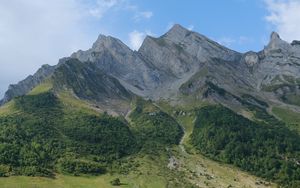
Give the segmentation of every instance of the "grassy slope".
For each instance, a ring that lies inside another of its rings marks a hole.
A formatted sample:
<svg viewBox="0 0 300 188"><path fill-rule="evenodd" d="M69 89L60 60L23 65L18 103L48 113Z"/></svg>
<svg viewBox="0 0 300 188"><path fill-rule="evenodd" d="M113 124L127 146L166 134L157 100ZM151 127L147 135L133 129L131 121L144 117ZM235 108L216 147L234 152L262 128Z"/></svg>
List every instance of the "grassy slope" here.
<svg viewBox="0 0 300 188"><path fill-rule="evenodd" d="M0 116L4 116L12 113L14 109L14 101L11 101L9 102L4 105L0 107Z"/></svg>
<svg viewBox="0 0 300 188"><path fill-rule="evenodd" d="M53 85L52 85L51 81L47 80L47 81L39 85L31 90L28 94L29 95L35 95L46 92L52 89Z"/></svg>
<svg viewBox="0 0 300 188"><path fill-rule="evenodd" d="M253 188L258 187L258 183L260 188L268 187L272 188L277 186L274 184L270 184L261 179L242 171L239 169L230 165L226 165L209 159L200 154L196 154L193 152L189 151L189 153L184 153L177 149L174 153L178 160L180 164L178 170L184 173L186 178L191 182L201 187L213 187L217 188L222 187L230 187L230 185L234 187L242 187Z"/></svg>
<svg viewBox="0 0 300 188"><path fill-rule="evenodd" d="M154 188L158 188L165 187L166 183L163 177L160 177L156 175L151 174L143 175L129 174L131 175L110 175L78 177L62 175L57 175L55 179L44 178L36 177L27 177L21 176L4 178L0 178L0 184L5 188L14 188L18 187L27 188L37 187L42 188L53 188L51 187L60 188L109 188L114 187L110 185L110 181L118 177L121 181L122 185L121 187L128 188L137 187Z"/></svg>
<svg viewBox="0 0 300 188"><path fill-rule="evenodd" d="M114 187L109 182L116 177L120 178L123 185L120 187L129 188L135 187L137 186L141 187L158 188L164 187L165 183L164 181L158 178L154 179L150 176L141 178L137 177L134 181L131 179L136 177L130 176L124 177L126 176L115 176L105 175L97 177L78 177L59 175L54 179L43 178L35 177L30 177L32 178L22 176L5 178L4 180L0 179L1 185L4 185L3 188L14 188L22 186L22 188L30 188L34 187L45 188L54 188L52 187L59 188L110 188Z"/></svg>
<svg viewBox="0 0 300 188"><path fill-rule="evenodd" d="M277 107L273 107L272 110L272 111L276 116L280 118L286 123L289 128L293 130L297 130L300 134L300 113L295 112L286 108Z"/></svg>
<svg viewBox="0 0 300 188"><path fill-rule="evenodd" d="M275 183L268 186L261 183L268 183L259 178L241 170L231 165L224 164L211 160L197 152L189 143L190 135L193 131L194 123L196 117L193 108L187 107L182 108L182 107L171 106L164 102L160 102L159 104L162 109L172 115L183 127L185 131L185 134L181 143L184 147L186 151L182 151L182 149L178 147L174 149L174 154L178 160L180 164L179 171L183 172L189 181L201 187L228 187L230 184L234 187L262 187L276 187ZM207 103L203 103L196 106L200 108L207 105Z"/></svg>

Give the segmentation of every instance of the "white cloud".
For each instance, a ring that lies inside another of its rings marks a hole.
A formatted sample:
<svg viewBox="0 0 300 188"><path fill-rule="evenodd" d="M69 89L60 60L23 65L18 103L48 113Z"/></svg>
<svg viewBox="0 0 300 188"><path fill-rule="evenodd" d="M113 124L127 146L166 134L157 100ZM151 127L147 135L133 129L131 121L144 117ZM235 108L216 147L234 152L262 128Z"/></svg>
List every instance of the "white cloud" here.
<svg viewBox="0 0 300 188"><path fill-rule="evenodd" d="M149 11L140 11L142 12L136 11L134 18L135 21L139 21L143 19L149 19L153 16L153 12Z"/></svg>
<svg viewBox="0 0 300 188"><path fill-rule="evenodd" d="M129 39L130 47L134 50L138 50L142 44L143 41L146 36L146 33L144 32L140 32L136 30L135 30L130 33L129 34Z"/></svg>
<svg viewBox="0 0 300 188"><path fill-rule="evenodd" d="M266 21L267 21L273 25L274 25L277 31L281 36L283 38L286 40L291 41L296 39L300 40L300 1L298 0L265 0L265 4L266 4L269 15L265 17Z"/></svg>
<svg viewBox="0 0 300 188"><path fill-rule="evenodd" d="M81 5L78 0L54 0L48 1L26 0L10 0L8 1L1 1L0 6L0 49L1 53L0 60L0 99L10 83L15 83L34 73L42 64L56 64L59 58L68 56L76 50L88 48L96 36L90 36L86 31L86 14L88 10Z"/></svg>
<svg viewBox="0 0 300 188"><path fill-rule="evenodd" d="M187 29L191 31L192 30L194 29L194 25L189 25Z"/></svg>
<svg viewBox="0 0 300 188"><path fill-rule="evenodd" d="M234 45L243 45L248 44L253 42L253 40L251 38L243 36L240 36L235 38L231 37L221 37L220 39L216 39L216 41L220 44L228 47L232 47Z"/></svg>
<svg viewBox="0 0 300 188"><path fill-rule="evenodd" d="M219 39L217 39L217 41L218 43L225 46L229 47L234 43L236 43L236 40L232 38L228 37L223 37Z"/></svg>
<svg viewBox="0 0 300 188"><path fill-rule="evenodd" d="M166 31L170 30L174 25L174 22L169 22L166 27L165 30Z"/></svg>
<svg viewBox="0 0 300 188"><path fill-rule="evenodd" d="M104 14L110 10L110 9L115 8L122 5L125 1L123 0L97 0L96 2L96 6L89 9L89 13L93 16L99 19L101 19L104 15Z"/></svg>
<svg viewBox="0 0 300 188"><path fill-rule="evenodd" d="M49 1L29 0L11 0L7 1L1 1L0 6L0 49L1 53L0 60L0 99L10 83L16 83L29 75L34 73L42 64L57 64L58 59L69 55L73 52L79 49L85 49L89 48L96 38L98 33L108 34L112 34L105 30L106 26L99 22L100 19L104 20L106 16L110 16L110 11L122 11L130 13L133 17L141 10L136 5L131 4L129 0L95 0L91 1L79 0L53 0ZM149 19L154 14L150 11L141 11L142 19Z"/></svg>
<svg viewBox="0 0 300 188"><path fill-rule="evenodd" d="M150 36L156 37L155 36L157 35L151 32L152 31L147 30L144 32L142 32L135 30L129 33L129 44L130 48L134 50L138 50L142 44L144 40L147 35Z"/></svg>
<svg viewBox="0 0 300 188"><path fill-rule="evenodd" d="M139 7L133 4L131 4L129 0L96 0L96 2L89 10L89 14L97 18L97 19L101 19L107 13L111 11L120 11L120 10L132 12L133 14L133 19L136 21L140 21L143 19L149 19L153 16L153 12L151 11L141 11Z"/></svg>
<svg viewBox="0 0 300 188"><path fill-rule="evenodd" d="M143 17L148 19L152 17L153 16L153 12L149 11L145 11L140 13Z"/></svg>

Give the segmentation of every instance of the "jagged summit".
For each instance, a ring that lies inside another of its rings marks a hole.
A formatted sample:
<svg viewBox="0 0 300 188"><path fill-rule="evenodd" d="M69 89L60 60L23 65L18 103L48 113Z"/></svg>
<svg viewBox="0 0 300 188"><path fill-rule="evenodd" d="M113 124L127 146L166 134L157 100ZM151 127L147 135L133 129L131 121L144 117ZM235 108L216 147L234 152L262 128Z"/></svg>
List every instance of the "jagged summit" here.
<svg viewBox="0 0 300 188"><path fill-rule="evenodd" d="M289 43L281 39L278 33L274 32L272 32L270 36L270 40L268 44L264 50L267 53L273 52L275 50L279 49L284 52L286 52L291 51L291 47L292 47Z"/></svg>
<svg viewBox="0 0 300 188"><path fill-rule="evenodd" d="M138 51L133 51L120 40L110 36L100 35L94 43L92 47L86 51L80 50L72 54L70 58L78 59L82 64L78 64L87 67L80 69L84 71L91 69L92 65L113 79L114 78L120 82L125 88L136 95L156 100L169 98L174 98L179 95L181 91L193 92L205 87L207 82L211 82L229 90L233 93L239 94L244 90L251 90L258 92L275 83L276 79L281 80L287 74L296 80L300 78L299 62L300 57L298 47L298 41L290 44L281 39L278 33L274 32L271 34L269 43L264 50L258 53L254 52L240 53L223 46L201 34L189 30L176 23L170 30L163 35L157 38L149 36L146 37L142 45ZM5 103L14 97L26 94L33 88L42 82L47 78L50 78L58 67L64 64L69 58L64 58L59 61L58 66L52 68L44 74L38 71L37 74L9 88L5 96ZM183 87L188 83L189 88ZM49 70L43 66L42 70ZM285 81L280 81L281 85ZM92 78L98 80L98 78Z"/></svg>
<svg viewBox="0 0 300 188"><path fill-rule="evenodd" d="M167 33L172 32L173 32L188 31L189 31L189 30L181 25L176 23L176 24L173 25Z"/></svg>
<svg viewBox="0 0 300 188"><path fill-rule="evenodd" d="M281 39L278 33L274 31L271 33L270 40L272 41L277 40L281 40Z"/></svg>
<svg viewBox="0 0 300 188"><path fill-rule="evenodd" d="M111 48L115 49L116 48L120 48L128 50L130 50L131 49L127 46L120 40L111 36L108 36L100 34L95 42L93 43L92 48L93 51L100 51L104 49L102 48Z"/></svg>
<svg viewBox="0 0 300 188"><path fill-rule="evenodd" d="M160 37L163 38L167 40L174 41L172 42L178 43L180 42L191 35L193 32L184 27L179 24L174 24L165 34Z"/></svg>
<svg viewBox="0 0 300 188"><path fill-rule="evenodd" d="M174 24L165 35L166 36L173 36L173 37L177 35L183 35L187 33L188 31L189 33L189 30L182 26L178 24Z"/></svg>

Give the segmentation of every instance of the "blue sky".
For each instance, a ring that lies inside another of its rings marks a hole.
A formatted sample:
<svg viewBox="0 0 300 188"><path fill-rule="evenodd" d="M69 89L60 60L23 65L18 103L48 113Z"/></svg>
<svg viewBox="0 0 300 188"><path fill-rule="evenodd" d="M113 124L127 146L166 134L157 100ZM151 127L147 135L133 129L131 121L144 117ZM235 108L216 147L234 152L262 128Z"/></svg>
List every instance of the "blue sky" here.
<svg viewBox="0 0 300 188"><path fill-rule="evenodd" d="M15 83L34 73L42 64L56 64L59 58L67 56L79 49L88 49L100 33L117 37L133 49L138 49L146 35L159 36L165 33L173 24L178 23L185 27L198 32L220 43L237 51L244 52L250 50L259 51L267 44L271 31L276 31L286 40L300 39L300 0L172 0L50 0L11 0L0 2L0 48L1 52L0 61L0 97L11 83Z"/></svg>
<svg viewBox="0 0 300 188"><path fill-rule="evenodd" d="M229 0L225 1L221 0L156 0L114 0L115 4L110 7L108 11L99 11L100 16L97 20L97 15L91 20L92 36L98 35L99 31L105 34L114 36L119 38L130 46L131 46L129 34L136 30L135 34L143 36L147 34L159 36L166 32L174 23L178 23L184 26L207 36L217 41L238 51L256 50L255 51L261 50L268 39L270 32L275 29L272 25L267 22L265 18L268 14L265 1L259 0ZM91 4L95 4L96 0L90 0Z"/></svg>
<svg viewBox="0 0 300 188"><path fill-rule="evenodd" d="M115 35L120 36L125 42L127 39L127 33L134 29L140 32L149 32L158 36L164 33L173 23L178 23L188 28L190 28L239 51L256 50L262 49L263 43L268 36L272 29L266 22L264 18L267 14L263 1L259 0L229 0L225 1L219 0L208 0L204 1L194 0L173 0L155 1L151 0L139 1L136 0L131 2L141 8L141 10L154 12L150 19L142 19L139 21L130 21L128 24L129 17L119 17L124 32L116 31ZM118 27L118 22L116 27Z"/></svg>

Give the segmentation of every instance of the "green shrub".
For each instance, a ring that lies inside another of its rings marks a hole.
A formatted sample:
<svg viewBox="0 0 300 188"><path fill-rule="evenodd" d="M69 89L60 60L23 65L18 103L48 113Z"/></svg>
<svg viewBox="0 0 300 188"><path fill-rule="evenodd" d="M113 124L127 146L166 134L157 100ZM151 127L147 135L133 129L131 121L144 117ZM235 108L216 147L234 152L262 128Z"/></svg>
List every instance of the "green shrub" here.
<svg viewBox="0 0 300 188"><path fill-rule="evenodd" d="M58 163L58 167L61 172L71 174L77 175L80 174L88 174L93 175L104 174L106 171L104 166L99 163L91 161L81 160L82 159L66 158L61 158Z"/></svg>
<svg viewBox="0 0 300 188"><path fill-rule="evenodd" d="M0 177L6 177L10 175L11 170L10 166L5 165L1 165L0 163Z"/></svg>
<svg viewBox="0 0 300 188"><path fill-rule="evenodd" d="M121 184L121 182L119 178L117 178L115 179L110 182L112 184L110 185L116 186L120 186Z"/></svg>

